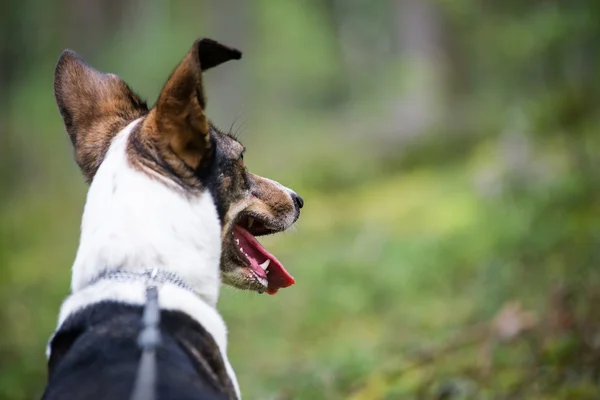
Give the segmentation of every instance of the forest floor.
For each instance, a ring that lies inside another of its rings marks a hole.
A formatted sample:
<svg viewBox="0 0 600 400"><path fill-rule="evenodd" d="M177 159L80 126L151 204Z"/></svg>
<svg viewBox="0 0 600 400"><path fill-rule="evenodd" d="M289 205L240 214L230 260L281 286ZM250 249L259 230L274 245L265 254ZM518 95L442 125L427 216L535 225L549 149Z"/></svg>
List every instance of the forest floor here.
<svg viewBox="0 0 600 400"><path fill-rule="evenodd" d="M307 203L295 230L262 240L296 278L296 285L271 297L224 288L219 305L230 330L229 353L246 399L599 399L598 378L600 371L600 309L594 306L600 298L600 290L592 271L582 270L575 281L566 279L569 269L561 260L525 269L522 245L532 235L525 201L507 202L483 197L472 172L478 169L468 162L455 167L424 167L381 174L362 180L331 186L306 183L301 176L290 176ZM85 188L83 184L73 187L57 181L47 183L42 192L53 194L39 197L40 187L33 188L10 206L4 221L12 230L3 247L8 268L3 269L4 333L0 343L5 367L0 368L0 393L2 398L23 399L38 395L45 381L45 344L55 326L58 307L68 291L70 267L75 253Z"/></svg>

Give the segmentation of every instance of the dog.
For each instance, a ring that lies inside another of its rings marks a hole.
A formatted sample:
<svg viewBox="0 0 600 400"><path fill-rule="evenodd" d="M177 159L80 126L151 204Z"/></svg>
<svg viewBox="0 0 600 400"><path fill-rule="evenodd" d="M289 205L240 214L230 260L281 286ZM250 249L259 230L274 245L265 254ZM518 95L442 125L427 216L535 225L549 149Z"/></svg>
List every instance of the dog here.
<svg viewBox="0 0 600 400"><path fill-rule="evenodd" d="M54 88L57 105L74 148L76 162L90 184L82 219L80 242L72 270L71 293L61 306L57 328L48 344L48 382L43 396L44 400L67 399L127 399L131 396L141 353L137 341L142 325L142 313L145 303L145 290L150 284L158 288L160 311L160 343L156 351L155 399L230 399L241 398L237 381L226 354L226 327L216 308L221 282L241 289L273 294L295 282L278 260L257 241L256 237L286 231L298 218L304 202L299 195L275 181L252 174L246 169L243 159L245 148L235 137L216 128L205 115L206 99L203 87L203 72L228 61L241 59L241 52L210 39L199 39L172 73L151 110L117 75L99 72L88 65L73 51L64 50L56 66Z"/></svg>

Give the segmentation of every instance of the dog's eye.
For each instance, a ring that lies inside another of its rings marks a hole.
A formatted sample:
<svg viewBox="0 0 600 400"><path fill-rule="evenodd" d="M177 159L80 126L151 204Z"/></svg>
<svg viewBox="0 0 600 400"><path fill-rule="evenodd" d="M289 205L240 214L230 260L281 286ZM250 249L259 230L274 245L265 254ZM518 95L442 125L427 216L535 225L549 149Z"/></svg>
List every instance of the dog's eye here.
<svg viewBox="0 0 600 400"><path fill-rule="evenodd" d="M240 154L240 158L243 162L244 158L244 154L246 150L245 147Z"/></svg>

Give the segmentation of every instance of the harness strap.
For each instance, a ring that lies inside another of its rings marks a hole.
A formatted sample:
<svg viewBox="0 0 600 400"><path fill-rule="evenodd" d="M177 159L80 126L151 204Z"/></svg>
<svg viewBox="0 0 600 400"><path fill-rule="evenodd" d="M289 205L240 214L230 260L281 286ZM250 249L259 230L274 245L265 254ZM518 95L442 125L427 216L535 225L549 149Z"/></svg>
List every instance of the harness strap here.
<svg viewBox="0 0 600 400"><path fill-rule="evenodd" d="M141 349L141 354L136 377L131 396L131 400L156 400L157 394L157 349L161 342L160 323L160 310L158 298L158 286L165 283L169 283L192 292L201 297L189 284L176 274L156 268L140 272L135 272L119 270L104 273L96 277L90 284L94 284L103 280L125 281L146 279L146 295L141 324L141 329L138 338L138 344ZM237 398L234 387L229 381L232 398Z"/></svg>
<svg viewBox="0 0 600 400"><path fill-rule="evenodd" d="M156 379L157 373L156 350L161 340L159 327L160 321L160 310L158 300L158 290L156 286L152 284L146 287L146 303L144 309L142 320L142 329L138 338L138 344L142 350L142 354L131 400L155 400L156 396Z"/></svg>

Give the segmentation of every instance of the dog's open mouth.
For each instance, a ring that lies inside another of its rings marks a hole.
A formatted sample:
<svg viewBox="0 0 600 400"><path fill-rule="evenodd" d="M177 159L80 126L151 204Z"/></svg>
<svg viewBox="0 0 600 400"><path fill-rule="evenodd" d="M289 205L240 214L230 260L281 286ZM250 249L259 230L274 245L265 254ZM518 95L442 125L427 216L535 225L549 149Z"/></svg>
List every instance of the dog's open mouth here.
<svg viewBox="0 0 600 400"><path fill-rule="evenodd" d="M264 286L267 293L273 295L281 288L285 288L294 284L295 280L286 270L280 262L259 243L255 236L259 236L274 233L281 231L280 229L270 229L257 217L246 216L233 226L233 234L235 242L245 265L249 268L258 282Z"/></svg>

